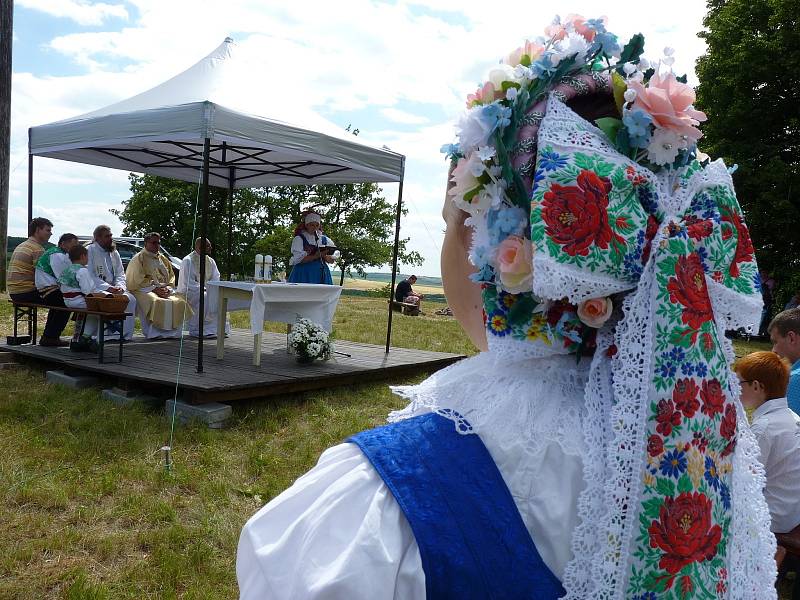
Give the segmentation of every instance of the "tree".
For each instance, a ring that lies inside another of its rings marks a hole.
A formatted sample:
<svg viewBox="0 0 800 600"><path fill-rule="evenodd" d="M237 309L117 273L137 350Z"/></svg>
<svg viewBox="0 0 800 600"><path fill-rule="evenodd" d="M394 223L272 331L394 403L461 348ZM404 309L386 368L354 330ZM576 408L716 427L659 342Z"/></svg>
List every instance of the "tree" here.
<svg viewBox="0 0 800 600"><path fill-rule="evenodd" d="M760 267L786 283L800 268L800 114L800 29L798 22L800 7L798 0L708 0L709 11L704 21L706 31L699 33L707 42L707 52L697 60L697 72L700 82L697 92L697 106L708 114L709 120L703 127L702 149L713 156L723 157L729 165L738 164L738 169L733 175L739 199L744 209L757 251Z"/></svg>

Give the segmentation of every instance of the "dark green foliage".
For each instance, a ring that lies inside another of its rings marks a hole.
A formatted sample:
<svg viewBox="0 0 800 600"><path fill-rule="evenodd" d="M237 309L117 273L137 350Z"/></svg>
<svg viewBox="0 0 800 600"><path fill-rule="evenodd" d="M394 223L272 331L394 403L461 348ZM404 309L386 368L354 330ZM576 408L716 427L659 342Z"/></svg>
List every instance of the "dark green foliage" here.
<svg viewBox="0 0 800 600"><path fill-rule="evenodd" d="M798 25L799 0L708 0L709 13L704 21L706 30L700 34L708 44L707 53L697 60L697 73L701 83L697 91L697 107L707 113L709 120L703 127L702 149L714 158L723 157L728 165L739 164L734 176L738 198L745 211L761 268L773 274L781 287L788 287L791 274L797 273L800 256L800 114L800 87L797 82L800 71L800 29ZM777 296L789 296L782 288Z"/></svg>

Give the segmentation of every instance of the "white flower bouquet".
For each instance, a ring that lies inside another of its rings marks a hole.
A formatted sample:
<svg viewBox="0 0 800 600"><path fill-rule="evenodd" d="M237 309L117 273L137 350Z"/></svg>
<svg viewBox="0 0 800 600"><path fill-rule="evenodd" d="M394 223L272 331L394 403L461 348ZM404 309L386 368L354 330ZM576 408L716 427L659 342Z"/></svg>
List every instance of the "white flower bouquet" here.
<svg viewBox="0 0 800 600"><path fill-rule="evenodd" d="M329 359L332 351L332 345L329 338L329 334L319 325L305 318L299 318L293 325L289 334L289 346L296 355L299 362L311 362L316 359Z"/></svg>

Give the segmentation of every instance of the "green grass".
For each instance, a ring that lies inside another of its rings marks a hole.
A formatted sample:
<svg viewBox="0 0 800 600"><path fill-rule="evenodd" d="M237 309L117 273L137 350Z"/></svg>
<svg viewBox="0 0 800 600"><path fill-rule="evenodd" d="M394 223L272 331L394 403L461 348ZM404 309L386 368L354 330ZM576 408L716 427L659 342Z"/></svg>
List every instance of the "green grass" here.
<svg viewBox="0 0 800 600"><path fill-rule="evenodd" d="M219 431L193 426L177 428L173 444L174 470L166 474L159 449L169 437L169 425L162 412L142 407L119 408L101 399L97 389L77 392L45 383L43 372L24 368L0 374L0 598L31 599L236 598L237 592L234 565L239 530L250 515L313 465L322 451L357 431L382 423L387 413L403 405L383 383L331 389L234 405L231 428ZM426 315L417 318L394 314L393 345L472 354L474 349L453 318L432 315L438 305L423 303ZM343 296L334 325L335 338L383 344L387 308L385 300ZM7 335L12 327L8 303L0 296L0 334ZM247 327L247 313L235 313L232 320L235 327ZM285 324L267 323L268 330L285 331ZM422 375L390 383L419 381Z"/></svg>

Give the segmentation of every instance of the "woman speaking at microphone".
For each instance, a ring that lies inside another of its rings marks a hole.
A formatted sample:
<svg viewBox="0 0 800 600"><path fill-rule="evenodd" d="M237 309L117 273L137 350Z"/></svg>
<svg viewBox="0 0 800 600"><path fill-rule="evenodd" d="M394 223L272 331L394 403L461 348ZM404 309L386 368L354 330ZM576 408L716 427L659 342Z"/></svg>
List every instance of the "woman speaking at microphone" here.
<svg viewBox="0 0 800 600"><path fill-rule="evenodd" d="M333 284L330 270L326 263L333 263L335 259L331 255L334 248L333 241L321 233L321 217L318 213L308 210L301 215L301 223L295 228L291 249L292 256L290 260L291 272L287 281L295 283Z"/></svg>

